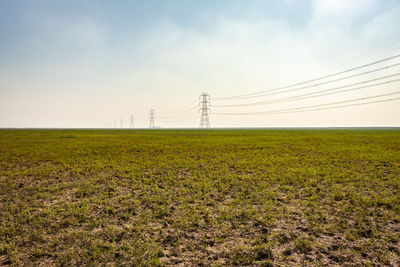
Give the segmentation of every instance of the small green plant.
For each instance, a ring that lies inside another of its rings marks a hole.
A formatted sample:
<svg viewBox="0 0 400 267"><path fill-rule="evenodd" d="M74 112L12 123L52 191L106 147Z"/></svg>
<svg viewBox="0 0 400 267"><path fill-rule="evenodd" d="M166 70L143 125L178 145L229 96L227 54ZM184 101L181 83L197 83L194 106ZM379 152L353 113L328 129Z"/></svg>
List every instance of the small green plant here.
<svg viewBox="0 0 400 267"><path fill-rule="evenodd" d="M237 265L263 266L332 265L396 265L400 259L398 244L400 237L398 230L400 219L400 130L238 130L111 130L0 130L0 265L62 265L66 266L89 265L145 266L172 265L208 265L212 266Z"/></svg>

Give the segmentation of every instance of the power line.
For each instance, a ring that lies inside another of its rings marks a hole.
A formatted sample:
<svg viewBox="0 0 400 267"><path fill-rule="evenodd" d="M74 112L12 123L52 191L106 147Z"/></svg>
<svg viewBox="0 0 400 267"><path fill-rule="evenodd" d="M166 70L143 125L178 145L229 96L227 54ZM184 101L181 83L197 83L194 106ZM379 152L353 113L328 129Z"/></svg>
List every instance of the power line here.
<svg viewBox="0 0 400 267"><path fill-rule="evenodd" d="M297 96L290 99L279 101L273 102L276 103L283 102L300 100L317 97L335 94L341 93L358 90L361 89L368 88L391 83L398 82L400 81L400 79L395 79L397 80L393 80L382 82L369 85L363 86L347 89L342 90L333 92L329 92L320 94L311 94L313 95L308 94L308 96L301 97L297 97ZM326 90L322 90L321 92L328 91Z"/></svg>
<svg viewBox="0 0 400 267"><path fill-rule="evenodd" d="M323 110L339 108L357 106L370 104L379 103L388 102L400 100L400 97L396 98L394 98L379 100L367 102L351 104L341 105L331 107L327 107L311 109L307 109L295 111L282 112L278 113L273 113L275 114L286 113L301 112L312 111Z"/></svg>
<svg viewBox="0 0 400 267"><path fill-rule="evenodd" d="M362 59L365 63L365 57L372 55L375 58L380 58L385 57L389 55L393 55L395 50L397 52L400 46L400 44L399 40L397 40L373 50L369 49L355 55L345 56L347 57L342 57L341 59L335 60L327 64L324 68L328 66L336 68L340 68L348 66L350 64L357 64L358 66L360 60L358 59ZM301 76L305 77L311 75L312 75L318 76L323 75L320 71L316 75L314 70L313 72L308 71L307 73L303 73Z"/></svg>
<svg viewBox="0 0 400 267"><path fill-rule="evenodd" d="M394 77L400 75L400 72L395 74L389 75L382 77L369 80L355 83L341 86L308 93L294 96L276 99L271 100L254 102L248 103L237 104L225 105L221 105L213 106L213 108L233 107L244 106L250 106L270 104L299 100L316 97L341 93L351 91L372 87L391 83L400 81L400 79L391 80L383 82L371 84L353 88L342 90L336 91L339 89L345 88L353 86L383 79L386 79L390 77ZM319 94L323 92L325 94Z"/></svg>
<svg viewBox="0 0 400 267"><path fill-rule="evenodd" d="M312 79L288 85L272 89L257 92L253 93L233 96L229 97L225 97L213 98L213 100L230 100L241 99L257 97L261 95L268 95L264 93L266 93L279 91L280 90L289 88L302 85L309 83L332 77L353 71L374 65L380 63L394 59L400 57L400 54L398 54L393 56L382 59L362 65L331 74Z"/></svg>
<svg viewBox="0 0 400 267"><path fill-rule="evenodd" d="M189 104L184 105L176 109L165 112L159 112L158 114L162 115L166 115L167 116L171 114L178 113L176 112L180 113L183 110L187 109L187 107L195 105L198 102L194 101Z"/></svg>
<svg viewBox="0 0 400 267"><path fill-rule="evenodd" d="M274 95L284 93L302 90L305 89L319 86L344 80L375 72L383 70L392 68L400 65L400 62L395 64L383 67L368 71L360 73L355 74L348 76L336 79L310 85L297 88L290 89L276 92L276 91L268 93L261 94L256 97L261 97L270 95ZM390 77L394 77L389 75L390 76L384 76L384 77L371 80L370 81L373 81ZM218 107L226 106L230 106L228 105L221 105ZM395 74L393 75L395 76L399 74L399 73ZM369 81L364 81L366 82L364 83L369 82Z"/></svg>
<svg viewBox="0 0 400 267"><path fill-rule="evenodd" d="M386 53L392 49L396 49L397 50L400 45L399 39L398 41L397 39L396 41L381 47L377 49L371 50L366 51L359 54L350 58L340 60L335 63L332 64L332 66L342 66L346 64L346 65L350 62L354 61L360 58L365 58L366 56L373 55L377 55L383 52L387 52Z"/></svg>
<svg viewBox="0 0 400 267"><path fill-rule="evenodd" d="M189 116L185 118L182 118L173 120L165 121L161 121L161 123L166 124L180 122L193 121L194 119L198 119L198 114L194 114L196 115Z"/></svg>
<svg viewBox="0 0 400 267"><path fill-rule="evenodd" d="M332 102L330 103L315 105L301 107L297 108L293 108L280 110L274 110L258 112L233 113L212 113L215 115L259 115L268 114L285 113L293 111L293 112L306 109L320 108L321 107L336 105L353 102L359 101L376 98L393 95L398 94L400 94L400 91L396 91L398 92L395 92L384 94L366 97L348 100Z"/></svg>
<svg viewBox="0 0 400 267"><path fill-rule="evenodd" d="M173 122L181 120L184 120L191 117L196 117L196 118L198 117L198 113L189 113L184 116L176 118L169 119L163 120L164 119L158 120L162 123L166 123Z"/></svg>
<svg viewBox="0 0 400 267"><path fill-rule="evenodd" d="M177 117L188 114L188 113L193 112L197 112L195 111L199 108L197 107L190 107L192 108L185 109L178 113L169 115L158 115L158 118L163 118L168 119Z"/></svg>

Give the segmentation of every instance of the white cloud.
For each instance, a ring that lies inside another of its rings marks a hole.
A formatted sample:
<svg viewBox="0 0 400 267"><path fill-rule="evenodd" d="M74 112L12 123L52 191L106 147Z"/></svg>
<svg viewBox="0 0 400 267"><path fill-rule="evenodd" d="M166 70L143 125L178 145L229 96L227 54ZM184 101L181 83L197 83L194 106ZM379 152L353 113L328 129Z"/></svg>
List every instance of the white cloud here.
<svg viewBox="0 0 400 267"><path fill-rule="evenodd" d="M314 16L328 20L335 20L335 22L346 21L355 19L359 16L361 16L371 12L376 8L378 4L376 0L314 0Z"/></svg>

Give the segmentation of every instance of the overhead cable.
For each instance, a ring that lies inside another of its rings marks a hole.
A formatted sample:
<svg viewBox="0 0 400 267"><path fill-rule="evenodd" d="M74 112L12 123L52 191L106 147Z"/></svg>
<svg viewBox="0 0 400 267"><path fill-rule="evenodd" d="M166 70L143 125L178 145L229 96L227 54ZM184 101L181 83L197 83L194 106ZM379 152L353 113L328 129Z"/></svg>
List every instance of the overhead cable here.
<svg viewBox="0 0 400 267"><path fill-rule="evenodd" d="M212 114L217 115L253 115L272 114L293 111L293 112L305 109L310 109L323 107L342 104L347 103L360 101L370 99L376 98L393 95L400 94L400 91L396 91L398 92L395 92L384 94L353 99L328 103L316 105L306 106L302 107L285 109L277 110L273 110L258 112L254 112L234 113L221 113L215 112Z"/></svg>
<svg viewBox="0 0 400 267"><path fill-rule="evenodd" d="M214 98L211 100L231 100L249 98L258 97L261 95L269 95L265 93L280 91L280 90L294 87L321 80L339 75L360 69L368 67L373 65L391 60L400 57L400 54L398 54L393 56L384 58L376 61L371 62L366 64L351 68L338 72L331 74L308 80L288 85L276 88L270 89L248 94L245 94L227 97L220 97Z"/></svg>

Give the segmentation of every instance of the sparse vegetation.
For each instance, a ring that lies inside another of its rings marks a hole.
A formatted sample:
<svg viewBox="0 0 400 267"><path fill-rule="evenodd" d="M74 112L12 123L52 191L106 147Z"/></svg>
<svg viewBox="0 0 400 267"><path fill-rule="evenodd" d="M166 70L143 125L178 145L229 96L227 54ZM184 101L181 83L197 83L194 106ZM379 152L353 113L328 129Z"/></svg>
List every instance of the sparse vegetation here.
<svg viewBox="0 0 400 267"><path fill-rule="evenodd" d="M134 131L110 130L1 130L0 136L0 265L93 265L109 263L116 265L258 265L263 266L286 265L400 265L400 130L217 130L213 131L181 130Z"/></svg>

